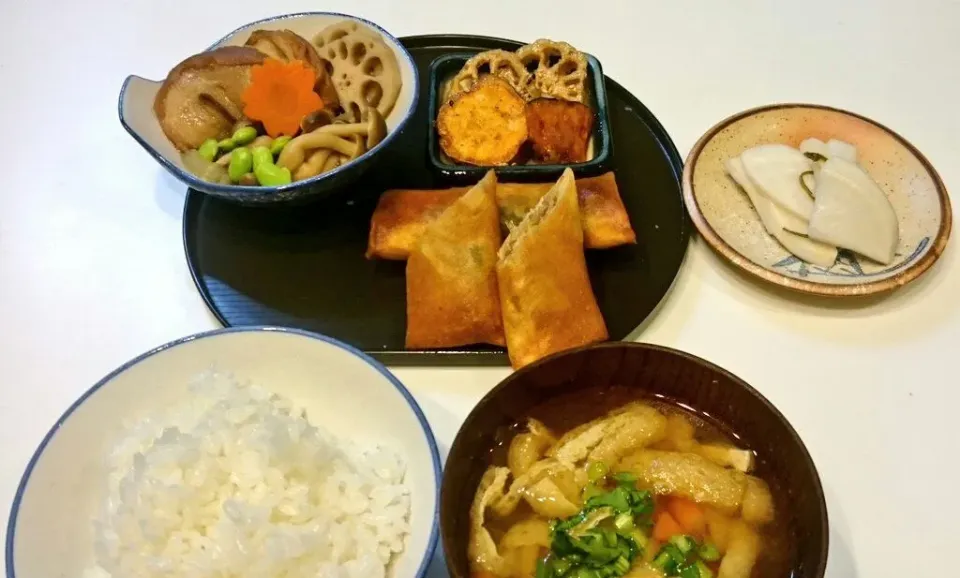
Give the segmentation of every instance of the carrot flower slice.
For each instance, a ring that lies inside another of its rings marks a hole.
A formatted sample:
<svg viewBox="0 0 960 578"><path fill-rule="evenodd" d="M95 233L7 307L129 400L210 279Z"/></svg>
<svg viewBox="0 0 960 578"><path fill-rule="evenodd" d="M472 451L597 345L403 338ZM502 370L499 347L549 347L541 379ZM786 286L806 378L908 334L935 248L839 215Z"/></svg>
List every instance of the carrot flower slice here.
<svg viewBox="0 0 960 578"><path fill-rule="evenodd" d="M244 114L250 119L262 122L268 135L275 138L284 135L293 136L298 131L302 117L323 107L323 102L319 95L313 90L316 79L315 71L303 62L298 60L285 63L275 59L266 59L262 65L254 66L251 70L251 82L243 92Z"/></svg>

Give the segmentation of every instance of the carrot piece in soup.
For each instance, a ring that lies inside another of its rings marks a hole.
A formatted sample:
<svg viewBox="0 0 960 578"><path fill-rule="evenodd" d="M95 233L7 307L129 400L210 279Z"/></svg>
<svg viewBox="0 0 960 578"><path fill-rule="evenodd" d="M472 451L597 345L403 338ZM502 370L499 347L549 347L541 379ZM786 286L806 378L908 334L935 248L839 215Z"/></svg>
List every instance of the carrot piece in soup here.
<svg viewBox="0 0 960 578"><path fill-rule="evenodd" d="M667 503L667 510L683 529L687 533L698 537L702 537L706 528L706 520L702 509L693 501L678 497L671 497Z"/></svg>
<svg viewBox="0 0 960 578"><path fill-rule="evenodd" d="M666 542L671 537L675 535L683 534L683 529L680 525L669 512L663 511L657 517L653 531L653 535L655 539L661 542Z"/></svg>

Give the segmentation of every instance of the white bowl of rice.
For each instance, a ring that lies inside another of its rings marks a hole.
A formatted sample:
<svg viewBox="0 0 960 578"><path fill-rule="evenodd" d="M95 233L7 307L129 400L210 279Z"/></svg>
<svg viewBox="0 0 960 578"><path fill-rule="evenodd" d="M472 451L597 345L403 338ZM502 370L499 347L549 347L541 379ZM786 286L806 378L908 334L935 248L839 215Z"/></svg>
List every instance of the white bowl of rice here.
<svg viewBox="0 0 960 578"><path fill-rule="evenodd" d="M185 338L142 354L105 377L73 404L45 437L27 467L15 497L8 527L6 556L7 578L423 578L436 546L440 460L434 436L414 398L386 368L355 349L325 337L297 330L257 327L218 330Z"/></svg>

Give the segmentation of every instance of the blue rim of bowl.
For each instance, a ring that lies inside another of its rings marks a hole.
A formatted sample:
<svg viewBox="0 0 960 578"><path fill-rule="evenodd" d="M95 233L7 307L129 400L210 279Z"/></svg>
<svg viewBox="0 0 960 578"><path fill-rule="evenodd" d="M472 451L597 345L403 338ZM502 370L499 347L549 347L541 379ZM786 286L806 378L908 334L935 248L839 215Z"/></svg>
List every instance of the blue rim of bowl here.
<svg viewBox="0 0 960 578"><path fill-rule="evenodd" d="M403 397L418 420L430 450L436 490L432 525L426 550L416 572L417 578L423 578L435 553L439 537L439 521L440 491L442 480L441 466L438 446L431 428L418 403L409 391L386 367L358 349L325 335L297 329L272 326L247 326L245 327L223 328L190 335L156 347L129 360L102 378L70 405L44 437L29 461L18 485L10 511L5 548L6 578L15 578L13 549L20 503L34 468L49 443L60 428L77 408L102 387L130 368L157 354L192 341L234 333L255 333L266 332L296 335L320 341L338 348L356 356L373 368L391 383Z"/></svg>
<svg viewBox="0 0 960 578"><path fill-rule="evenodd" d="M400 134L415 114L420 94L419 72L410 52L399 40L377 24L360 17L336 12L314 12L294 13L270 17L245 24L222 37L204 50L209 51L246 28L257 25L283 20L314 16L331 16L358 21L374 29L396 44L413 72L413 94L410 106L393 130L379 143L354 160L332 170L301 181L292 182L286 185L271 187L232 185L226 185L204 181L169 161L136 133L128 124L124 118L123 111L124 96L131 81L137 79L149 82L158 82L135 75L128 75L124 81L119 96L117 109L120 123L129 135L162 166L191 188L202 192L210 191L222 195L259 197L301 189L335 176L368 160Z"/></svg>

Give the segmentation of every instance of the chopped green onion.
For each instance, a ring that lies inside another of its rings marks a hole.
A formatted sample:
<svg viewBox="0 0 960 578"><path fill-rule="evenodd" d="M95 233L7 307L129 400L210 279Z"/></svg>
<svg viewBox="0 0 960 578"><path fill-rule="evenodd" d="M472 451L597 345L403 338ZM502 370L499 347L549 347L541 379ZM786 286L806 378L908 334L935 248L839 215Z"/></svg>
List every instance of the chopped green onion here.
<svg viewBox="0 0 960 578"><path fill-rule="evenodd" d="M713 544L698 545L694 538L684 535L678 535L671 538L661 549L653 561L653 565L669 577L690 578L714 578L714 574L703 560L712 561L719 560L720 556L718 551ZM706 559L702 555L706 553Z"/></svg>
<svg viewBox="0 0 960 578"><path fill-rule="evenodd" d="M637 476L629 472L619 472L613 475L614 480L619 484L623 485L626 484L635 484L638 480Z"/></svg>
<svg viewBox="0 0 960 578"><path fill-rule="evenodd" d="M586 509L591 510L599 507L608 506L612 507L616 513L620 513L630 511L629 495L623 487L618 487L612 491L589 498L586 503Z"/></svg>
<svg viewBox="0 0 960 578"><path fill-rule="evenodd" d="M576 549L571 540L569 534L565 531L557 531L552 534L551 550L557 555L563 557L568 558L576 553Z"/></svg>
<svg viewBox="0 0 960 578"><path fill-rule="evenodd" d="M825 156L815 152L805 152L804 155L811 160L819 162L820 161L825 161L828 159Z"/></svg>
<svg viewBox="0 0 960 578"><path fill-rule="evenodd" d="M586 554L588 558L604 564L616 558L622 552L616 547L617 543L616 535L611 531L594 530L578 538L573 538L571 541L574 547Z"/></svg>
<svg viewBox="0 0 960 578"><path fill-rule="evenodd" d="M609 470L607 466L602 462L591 462L587 468L588 478L590 482L597 482L606 476Z"/></svg>
<svg viewBox="0 0 960 578"><path fill-rule="evenodd" d="M639 491L635 490L630 494L631 504L631 509L634 515L641 518L643 525L648 525L652 524L652 517L655 505L652 495L647 491Z"/></svg>
<svg viewBox="0 0 960 578"><path fill-rule="evenodd" d="M677 535L669 538L669 543L673 545L685 556L691 552L696 548L696 543L694 539L689 536L683 535Z"/></svg>
<svg viewBox="0 0 960 578"><path fill-rule="evenodd" d="M592 498L600 495L604 493L604 490L591 483L586 485L583 491L582 496L583 501L586 502Z"/></svg>
<svg viewBox="0 0 960 578"><path fill-rule="evenodd" d="M570 571L573 566L573 564L570 560L566 559L555 559L553 563L553 575L557 577L563 577Z"/></svg>
<svg viewBox="0 0 960 578"><path fill-rule="evenodd" d="M634 522L632 513L624 513L617 515L613 523L617 529L623 531L631 529L634 527Z"/></svg>
<svg viewBox="0 0 960 578"><path fill-rule="evenodd" d="M683 563L687 561L687 556L674 544L667 544L660 552L666 552L672 561L673 560L674 564L678 566Z"/></svg>
<svg viewBox="0 0 960 578"><path fill-rule="evenodd" d="M699 578L714 578L714 572L702 561L697 561L696 566L699 571Z"/></svg>
<svg viewBox="0 0 960 578"><path fill-rule="evenodd" d="M617 571L618 575L623 575L630 569L631 565L630 561L624 556L620 556L613 564L613 568Z"/></svg>
<svg viewBox="0 0 960 578"><path fill-rule="evenodd" d="M550 522L550 552L544 563L543 576L539 570L536 578L622 578L629 570L634 560L647 544L648 539L637 527L638 522L645 527L649 522L649 516L639 517L633 512L653 512L653 498L649 492L637 490L635 486L619 485L610 491L604 491L597 482L586 485L584 490L585 504L580 512L567 518Z"/></svg>
<svg viewBox="0 0 960 578"><path fill-rule="evenodd" d="M544 558L537 561L535 578L551 578L551 573ZM556 570L556 564L552 567Z"/></svg>
<svg viewBox="0 0 960 578"><path fill-rule="evenodd" d="M720 560L721 556L719 551L714 544L707 542L699 547L698 554L700 558L708 562L714 562Z"/></svg>
<svg viewBox="0 0 960 578"><path fill-rule="evenodd" d="M599 574L596 570L589 568L580 566L572 575L572 578L600 578Z"/></svg>
<svg viewBox="0 0 960 578"><path fill-rule="evenodd" d="M660 553L654 558L653 565L667 575L672 575L676 572L678 563L677 562L666 549L661 549Z"/></svg>

